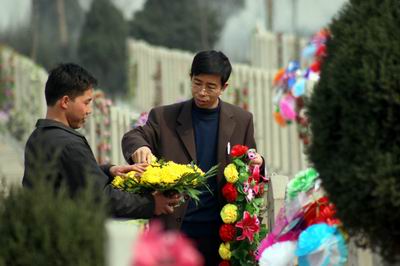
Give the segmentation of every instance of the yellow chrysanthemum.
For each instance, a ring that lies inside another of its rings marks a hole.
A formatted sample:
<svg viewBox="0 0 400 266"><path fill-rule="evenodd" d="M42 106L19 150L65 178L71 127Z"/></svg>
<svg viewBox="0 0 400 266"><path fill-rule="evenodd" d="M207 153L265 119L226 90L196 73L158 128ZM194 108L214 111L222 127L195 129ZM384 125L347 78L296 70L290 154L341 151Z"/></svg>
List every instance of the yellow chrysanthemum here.
<svg viewBox="0 0 400 266"><path fill-rule="evenodd" d="M224 223L228 224L233 223L237 220L238 213L238 209L236 205L232 204L226 204L222 209L220 213L222 219Z"/></svg>
<svg viewBox="0 0 400 266"><path fill-rule="evenodd" d="M143 190L160 190L162 191L170 189L181 191L185 191L185 189L192 189L201 184L205 184L205 174L199 167L188 164L178 164L171 161L167 162L163 161L153 161L146 169L143 173L139 174L134 171L129 172L124 175L114 179L113 182L114 187L130 192L139 192Z"/></svg>
<svg viewBox="0 0 400 266"><path fill-rule="evenodd" d="M232 183L236 183L239 178L239 174L237 170L235 165L232 163L228 165L227 165L224 170L224 175L227 181L227 182Z"/></svg>
<svg viewBox="0 0 400 266"><path fill-rule="evenodd" d="M153 155L152 154L151 163L157 163L157 159L158 161L157 157L156 157Z"/></svg>
<svg viewBox="0 0 400 266"><path fill-rule="evenodd" d="M117 188L122 188L123 186L124 180L121 176L117 176L113 179L112 184L113 186Z"/></svg>
<svg viewBox="0 0 400 266"><path fill-rule="evenodd" d="M141 183L157 184L161 182L161 168L159 167L155 167L151 165L147 167L145 172L142 175L140 179L140 183Z"/></svg>
<svg viewBox="0 0 400 266"><path fill-rule="evenodd" d="M146 168L146 171L142 175L140 179L141 183L160 184L160 183L165 184L173 184L177 182L185 174L196 173L200 173L204 174L200 169L198 170L186 165L177 164L173 162L168 162L161 165L157 163L153 164Z"/></svg>
<svg viewBox="0 0 400 266"><path fill-rule="evenodd" d="M230 246L229 242L225 242L227 243L221 243L219 249L219 253L220 257L224 260L230 260L231 256Z"/></svg>
<svg viewBox="0 0 400 266"><path fill-rule="evenodd" d="M126 177L137 180L136 174L138 173L135 171L131 171L127 173L126 172Z"/></svg>

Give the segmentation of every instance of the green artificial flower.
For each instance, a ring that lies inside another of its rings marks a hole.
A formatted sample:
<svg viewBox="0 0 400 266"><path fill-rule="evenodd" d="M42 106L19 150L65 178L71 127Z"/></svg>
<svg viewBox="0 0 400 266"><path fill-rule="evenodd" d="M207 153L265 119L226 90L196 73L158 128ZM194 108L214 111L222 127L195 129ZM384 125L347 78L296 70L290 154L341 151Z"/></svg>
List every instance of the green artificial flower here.
<svg viewBox="0 0 400 266"><path fill-rule="evenodd" d="M287 188L287 195L290 200L291 200L296 197L299 192L305 192L312 188L314 185L315 181L318 177L319 175L317 171L313 168L309 168L307 169L302 171L295 175L295 177L288 183Z"/></svg>

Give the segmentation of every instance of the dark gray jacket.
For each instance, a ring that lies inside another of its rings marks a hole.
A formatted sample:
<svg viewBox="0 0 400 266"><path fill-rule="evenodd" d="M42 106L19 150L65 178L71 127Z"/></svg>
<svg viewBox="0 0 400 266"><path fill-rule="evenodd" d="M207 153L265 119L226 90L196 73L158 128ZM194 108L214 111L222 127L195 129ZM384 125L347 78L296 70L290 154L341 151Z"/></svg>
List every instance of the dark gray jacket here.
<svg viewBox="0 0 400 266"><path fill-rule="evenodd" d="M114 189L111 185L112 178L109 172L110 165L98 165L87 141L83 135L59 122L48 119L39 119L34 130L28 140L25 149L25 170L23 180L23 187L31 187L36 178L52 176L56 179L54 184L56 189L60 186L61 182L65 182L72 197L84 186L88 178L93 178L93 182L99 189L104 191L109 200L109 204L112 214L117 217L132 218L152 218L155 206L154 200L152 195L138 195L124 192Z"/></svg>

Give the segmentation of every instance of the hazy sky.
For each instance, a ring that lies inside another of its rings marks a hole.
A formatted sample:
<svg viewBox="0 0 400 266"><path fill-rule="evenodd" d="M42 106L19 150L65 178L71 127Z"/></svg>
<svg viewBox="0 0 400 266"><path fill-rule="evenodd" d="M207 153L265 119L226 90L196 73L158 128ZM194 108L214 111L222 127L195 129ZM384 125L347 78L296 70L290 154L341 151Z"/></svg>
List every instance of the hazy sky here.
<svg viewBox="0 0 400 266"><path fill-rule="evenodd" d="M2 30L7 27L7 28L12 27L17 27L29 19L30 15L30 2L32 1L26 0L0 0L0 30Z"/></svg>
<svg viewBox="0 0 400 266"><path fill-rule="evenodd" d="M298 32L311 34L327 24L347 0L274 0L274 30L282 32L291 32L293 28L292 4L296 3L297 7L296 22L296 28ZM222 33L221 39L217 45L217 48L225 51L232 59L241 60L246 60L249 54L250 40L251 33L257 24L264 26L266 25L266 11L265 4L266 0L245 0L245 8L235 14L228 20ZM6 27L16 27L29 20L30 10L30 0L0 0L0 31ZM112 0L119 7L120 7L126 18L130 18L134 11L142 7L145 0ZM92 0L78 0L86 10ZM174 0L164 0L168 2Z"/></svg>
<svg viewBox="0 0 400 266"><path fill-rule="evenodd" d="M296 2L297 7L296 22L296 28L299 33L311 35L329 23L334 15L336 14L347 0L274 0L274 30L281 32L293 32L292 7L292 3ZM235 60L245 61L249 59L250 37L252 32L257 24L266 27L266 8L265 6L266 0L246 0L246 7L228 20L217 47L219 49L224 50L229 57Z"/></svg>

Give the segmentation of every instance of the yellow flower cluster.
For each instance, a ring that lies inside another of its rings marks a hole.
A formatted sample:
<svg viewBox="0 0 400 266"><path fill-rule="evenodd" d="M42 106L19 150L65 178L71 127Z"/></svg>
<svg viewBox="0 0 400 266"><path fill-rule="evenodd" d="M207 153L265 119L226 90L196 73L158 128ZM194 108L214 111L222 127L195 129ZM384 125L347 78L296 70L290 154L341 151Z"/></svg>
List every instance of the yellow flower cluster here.
<svg viewBox="0 0 400 266"><path fill-rule="evenodd" d="M113 179L112 184L115 187L121 189L128 187L129 188L134 186L143 184L150 185L164 185L167 187L176 184L185 175L195 174L199 176L199 177L203 177L205 174L201 169L196 166L180 164L175 163L171 161L161 163L154 160L146 169L141 175L134 171L129 172L124 176L117 176ZM198 181L197 178L189 178L184 185L197 185ZM135 182L126 182L130 180Z"/></svg>
<svg viewBox="0 0 400 266"><path fill-rule="evenodd" d="M229 242L225 243L221 243L219 249L219 254L222 259L226 260L230 260L231 256L230 246Z"/></svg>
<svg viewBox="0 0 400 266"><path fill-rule="evenodd" d="M224 175L227 181L227 182L232 183L236 183L239 178L239 174L237 170L235 165L232 163L228 165L227 165L224 170Z"/></svg>
<svg viewBox="0 0 400 266"><path fill-rule="evenodd" d="M194 167L194 168L189 165L178 164L171 161L163 164L156 163L152 163L149 167L147 167L145 171L140 178L140 183L145 184L143 183L152 184L173 184L177 182L185 174L193 174L198 173L196 174L205 175L198 167Z"/></svg>
<svg viewBox="0 0 400 266"><path fill-rule="evenodd" d="M228 224L233 223L237 220L238 214L238 208L236 205L232 204L226 204L222 209L220 213L222 219L224 223Z"/></svg>
<svg viewBox="0 0 400 266"><path fill-rule="evenodd" d="M120 176L117 176L113 179L112 184L113 186L117 188L122 188L124 183L124 178Z"/></svg>

